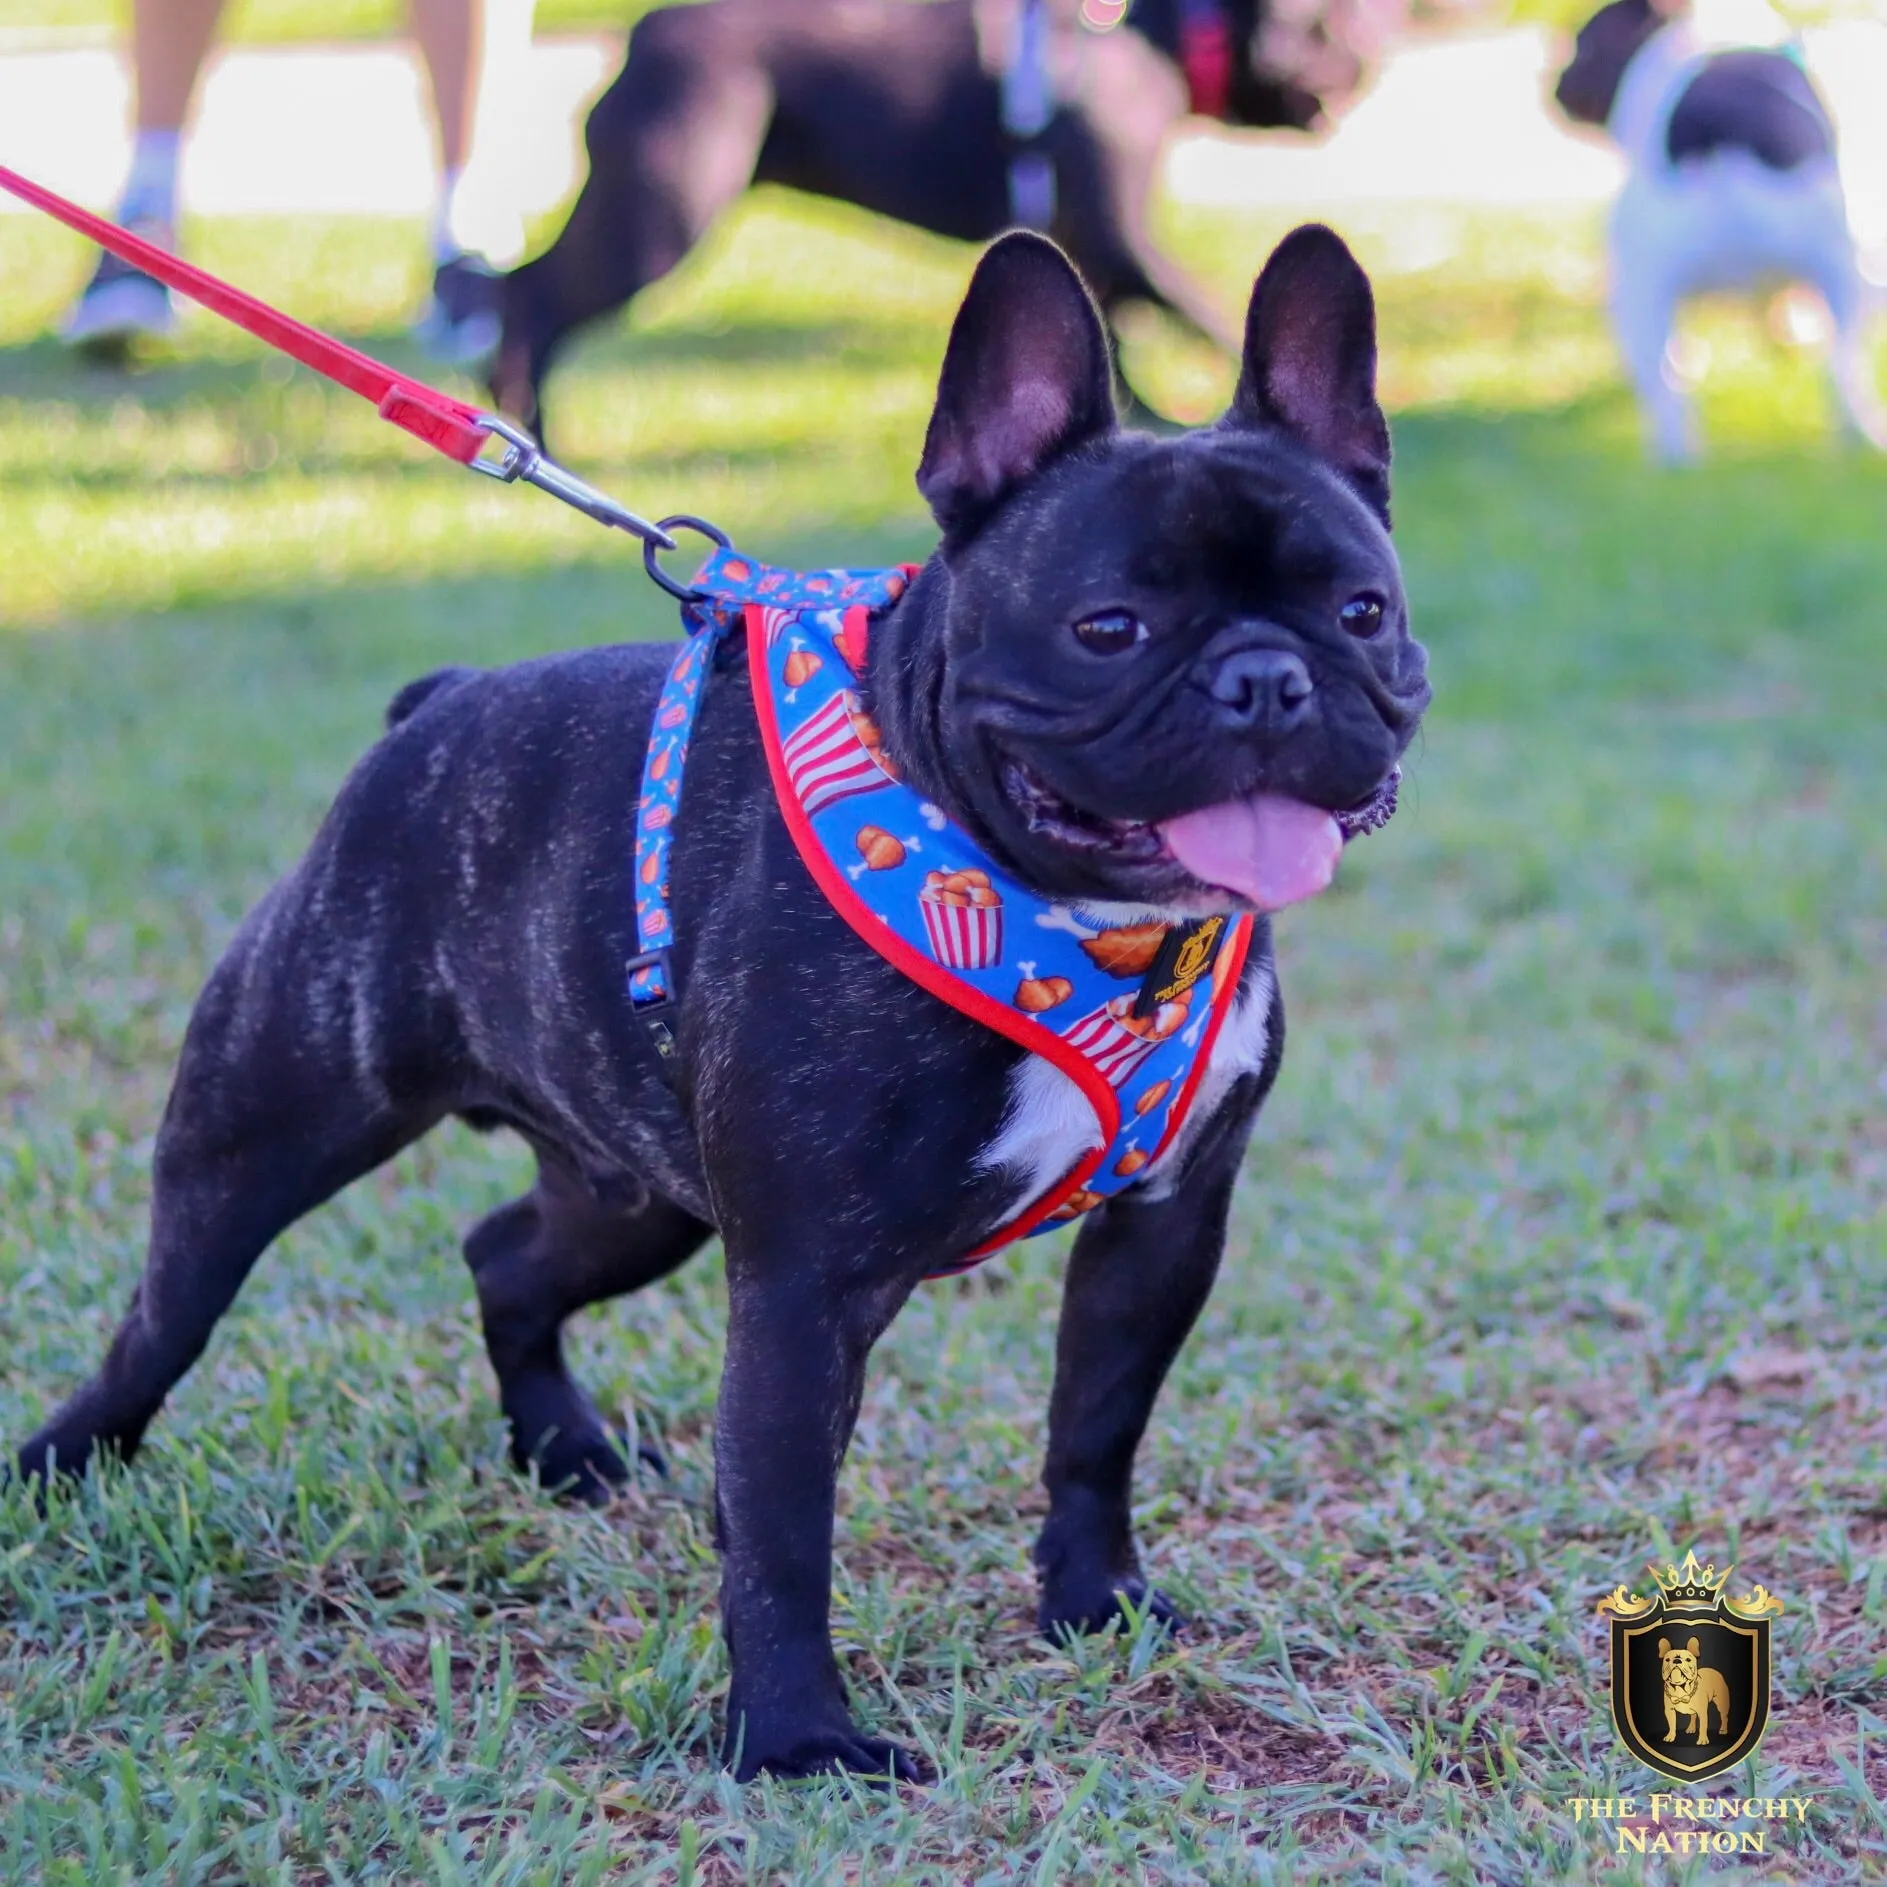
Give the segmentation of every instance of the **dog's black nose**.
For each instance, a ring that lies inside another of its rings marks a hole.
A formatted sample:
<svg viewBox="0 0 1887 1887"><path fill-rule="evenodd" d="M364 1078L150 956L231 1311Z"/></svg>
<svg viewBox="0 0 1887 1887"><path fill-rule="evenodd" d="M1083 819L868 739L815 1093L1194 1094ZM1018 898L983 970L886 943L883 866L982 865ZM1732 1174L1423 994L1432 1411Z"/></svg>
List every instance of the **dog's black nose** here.
<svg viewBox="0 0 1887 1887"><path fill-rule="evenodd" d="M1229 656L1218 665L1211 678L1210 691L1226 723L1241 729L1263 726L1282 733L1306 715L1315 686L1303 661L1294 654L1274 649L1244 649Z"/></svg>

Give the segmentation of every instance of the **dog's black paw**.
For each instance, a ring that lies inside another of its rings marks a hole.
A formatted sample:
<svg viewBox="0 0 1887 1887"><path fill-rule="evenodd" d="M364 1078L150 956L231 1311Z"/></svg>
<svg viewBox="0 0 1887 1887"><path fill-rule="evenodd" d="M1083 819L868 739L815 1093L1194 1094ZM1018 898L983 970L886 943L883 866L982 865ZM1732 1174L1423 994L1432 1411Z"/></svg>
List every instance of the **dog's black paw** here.
<svg viewBox="0 0 1887 1887"><path fill-rule="evenodd" d="M778 1748L744 1743L736 1762L731 1748L728 1755L737 1782L747 1783L764 1774L787 1780L846 1774L889 1786L899 1783L924 1784L932 1779L917 1756L887 1739L868 1736L849 1727L842 1730L821 1730L794 1738Z"/></svg>
<svg viewBox="0 0 1887 1887"><path fill-rule="evenodd" d="M14 1458L13 1467L19 1479L29 1485L42 1504L51 1482L56 1479L71 1484L86 1478L96 1458L107 1449L96 1436L83 1429L53 1421L23 1444Z"/></svg>
<svg viewBox="0 0 1887 1887"><path fill-rule="evenodd" d="M1086 1591L1079 1595L1067 1589L1045 1592L1038 1611L1038 1630L1053 1644L1074 1637L1100 1633L1117 1623L1130 1627L1129 1607L1135 1615L1148 1615L1169 1632L1182 1632L1188 1627L1186 1618L1165 1594L1136 1575L1113 1582L1104 1589Z"/></svg>
<svg viewBox="0 0 1887 1887"><path fill-rule="evenodd" d="M19 1451L10 1462L0 1460L0 1484L10 1484L16 1479L32 1488L36 1495L42 1498L51 1472L47 1449L40 1445L37 1437Z"/></svg>
<svg viewBox="0 0 1887 1887"><path fill-rule="evenodd" d="M595 1506L606 1505L631 1478L631 1470L622 1453L604 1429L596 1427L550 1436L516 1465L526 1472L534 1469L543 1488L560 1499ZM664 1462L658 1471L666 1472Z"/></svg>

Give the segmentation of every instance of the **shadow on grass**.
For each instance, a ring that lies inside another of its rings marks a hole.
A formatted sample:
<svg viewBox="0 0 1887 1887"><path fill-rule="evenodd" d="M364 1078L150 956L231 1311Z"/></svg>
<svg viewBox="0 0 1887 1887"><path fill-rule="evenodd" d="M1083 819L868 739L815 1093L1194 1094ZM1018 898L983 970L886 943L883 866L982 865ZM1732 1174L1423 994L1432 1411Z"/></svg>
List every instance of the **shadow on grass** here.
<svg viewBox="0 0 1887 1887"><path fill-rule="evenodd" d="M633 475L641 484L659 476L667 489L695 474L722 476L743 471L817 469L829 456L825 440L813 439L786 446L768 443L720 446L680 452L649 451L620 455L555 454L561 461L594 477ZM440 476L442 467L431 459L320 451L295 453L293 468L305 476L371 477L376 489L408 491ZM99 493L130 493L159 482L147 470L103 468L17 473L0 479L0 492L24 498L38 492L67 488ZM233 462L221 468L167 468L160 474L163 487L170 492L211 491L254 483L258 468Z"/></svg>
<svg viewBox="0 0 1887 1887"><path fill-rule="evenodd" d="M819 322L733 321L686 329L666 327L642 331L624 324L606 325L581 336L582 361L587 367L666 368L778 364L785 368L843 360L852 365L897 365L928 356L928 349L911 345L911 331L894 323L844 320ZM253 356L223 356L161 346L122 362L91 360L49 334L0 350L0 397L108 409L127 397L159 412L210 399L237 399L253 392L259 384L283 385L281 366L270 372ZM333 337L412 377L463 385L472 377L432 362L400 327L338 333Z"/></svg>
<svg viewBox="0 0 1887 1887"><path fill-rule="evenodd" d="M308 706L298 689L332 682L390 689L444 663L497 665L599 644L680 637L677 604L648 580L630 540L610 536L621 556L454 577L301 584L292 588L192 598L174 608L64 624L53 634L0 634L0 751L9 767L34 748L58 746L72 730L64 720L80 697L121 700L124 725L215 695L240 704L240 719L262 722L294 701L297 716ZM761 559L798 567L882 566L922 556L929 546L921 528L817 528L796 519L776 533L756 532L742 543ZM226 737L243 738L225 719Z"/></svg>
<svg viewBox="0 0 1887 1887"><path fill-rule="evenodd" d="M255 360L209 358L161 353L119 361L95 360L48 335L0 351L0 396L29 406L60 404L109 410L125 399L160 412L211 397L239 398L254 392L259 377Z"/></svg>

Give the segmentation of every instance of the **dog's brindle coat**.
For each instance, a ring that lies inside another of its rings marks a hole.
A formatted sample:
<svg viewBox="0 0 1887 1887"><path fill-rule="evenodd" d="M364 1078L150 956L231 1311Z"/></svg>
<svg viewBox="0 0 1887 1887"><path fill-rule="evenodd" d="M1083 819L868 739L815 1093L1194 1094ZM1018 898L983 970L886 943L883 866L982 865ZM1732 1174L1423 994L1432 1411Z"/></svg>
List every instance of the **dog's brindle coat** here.
<svg viewBox="0 0 1887 1887"><path fill-rule="evenodd" d="M103 1448L129 1455L274 1236L448 1116L520 1132L539 1156L536 1187L474 1228L465 1244L517 1461L595 1498L626 1479L626 1463L560 1355L560 1326L573 1311L669 1274L718 1230L726 1250L730 1315L715 1444L723 1614L732 1667L727 1739L740 1773L916 1772L907 1754L853 1725L827 1630L835 1489L873 1344L920 1279L966 1253L1018 1204L1020 1169L979 1166L1027 1086L1016 1047L924 993L861 943L798 860L769 784L742 664L728 659L707 685L672 855L680 1057L672 1092L624 995L623 963L635 948L627 859L647 730L670 649L629 645L429 678L404 691L301 862L245 920L195 1008L157 1142L148 1266L102 1368L21 1451L23 1471L80 1470ZM903 775L967 827L1008 871L1049 895L1200 913L1233 903L1107 822L1158 819L1269 789L1341 809L1367 800L1410 740L1428 693L1387 531L1387 432L1376 402L1369 284L1336 237L1312 228L1283 243L1254 290L1237 400L1218 428L1163 441L1117 429L1105 331L1069 265L1041 238L1011 235L983 259L953 330L919 480L943 527L943 543L875 632L863 686ZM1070 1260L1051 1407L1040 1621L1046 1631L1097 1629L1129 1598L1171 1615L1142 1579L1128 1520L1130 1467L1155 1394L1215 1277L1235 1172L1282 1047L1268 937L1261 929L1244 988L1270 1008L1265 1027L1226 1030L1249 1059L1212 1070L1218 1099L1177 1160L1084 1221ZM1093 653L1071 630L1098 610L1132 610L1150 633L1126 653ZM1024 815L1002 788L1011 763L1061 797ZM1363 640L1338 613L1360 593L1382 601L1382 628Z"/></svg>
<svg viewBox="0 0 1887 1887"><path fill-rule="evenodd" d="M503 338L492 371L493 398L511 415L541 428L543 379L574 331L620 307L682 260L724 208L753 183L775 183L842 200L948 237L985 242L1010 224L1009 141L1003 129L999 80L980 53L974 0L709 0L647 13L632 30L626 62L587 120L588 175L566 225L549 250L508 276L502 288ZM1146 227L1145 207L1168 134L1187 109L1187 88L1177 65L1182 0L1136 0L1123 31L1082 37L1088 96L1057 111L1041 144L1058 177L1054 234L1108 312L1135 299L1159 304L1235 351L1237 342L1208 293L1157 248ZM1226 115L1233 124L1311 126L1325 103L1353 92L1404 0L1320 0L1312 7L1224 0L1234 53Z"/></svg>

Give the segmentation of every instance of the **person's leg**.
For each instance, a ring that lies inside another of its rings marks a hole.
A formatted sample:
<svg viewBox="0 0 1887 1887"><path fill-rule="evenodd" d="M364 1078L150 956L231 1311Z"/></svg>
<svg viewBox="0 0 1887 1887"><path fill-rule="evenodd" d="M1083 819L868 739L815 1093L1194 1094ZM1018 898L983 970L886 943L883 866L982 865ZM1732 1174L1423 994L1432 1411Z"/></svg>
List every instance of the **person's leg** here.
<svg viewBox="0 0 1887 1887"><path fill-rule="evenodd" d="M134 141L131 161L116 213L117 220L151 240L174 247L177 218L177 183L181 138L201 69L215 33L224 0L134 0L131 43L134 89ZM68 341L106 352L118 350L139 335L168 333L174 318L169 293L153 279L110 256L104 256L63 330Z"/></svg>
<svg viewBox="0 0 1887 1887"><path fill-rule="evenodd" d="M222 11L223 0L133 0L132 53L136 91L135 122L137 132L179 133L184 125L200 72Z"/></svg>
<svg viewBox="0 0 1887 1887"><path fill-rule="evenodd" d="M412 31L426 67L433 103L443 181L440 222L442 228L448 219L450 200L469 158L484 37L484 0L409 0Z"/></svg>
<svg viewBox="0 0 1887 1887"><path fill-rule="evenodd" d="M437 357L460 364L477 364L494 350L499 335L496 262L514 260L523 234L512 206L494 200L489 176L468 180L481 82L489 54L494 0L409 0L409 19L428 74L440 151L441 187L432 233L433 290L430 304L414 332L422 344ZM522 31L528 46L530 0L522 0ZM495 0L516 9L521 0Z"/></svg>

